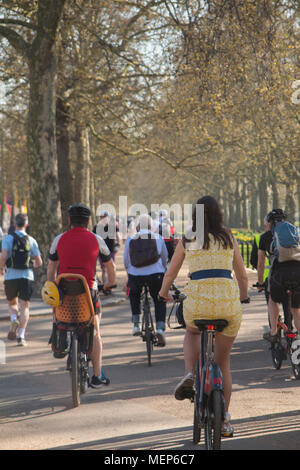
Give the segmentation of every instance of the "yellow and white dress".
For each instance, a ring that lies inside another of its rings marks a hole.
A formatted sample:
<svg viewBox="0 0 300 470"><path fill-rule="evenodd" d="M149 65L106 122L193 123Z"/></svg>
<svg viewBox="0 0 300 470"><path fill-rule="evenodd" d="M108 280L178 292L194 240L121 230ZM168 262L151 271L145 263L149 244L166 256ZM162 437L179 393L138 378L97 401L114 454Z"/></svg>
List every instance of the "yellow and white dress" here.
<svg viewBox="0 0 300 470"><path fill-rule="evenodd" d="M229 325L224 329L222 333L227 336L236 336L240 327L242 316L242 310L240 302L238 285L234 279L224 278L207 278L196 280L190 280L184 291L188 298L184 302L184 318L187 326L195 329L194 320L199 319L226 319ZM194 243L189 243L185 251L190 274L191 273L202 270L215 269L222 269L232 271L234 250L229 248L225 249L210 235L210 246L208 250L195 247Z"/></svg>

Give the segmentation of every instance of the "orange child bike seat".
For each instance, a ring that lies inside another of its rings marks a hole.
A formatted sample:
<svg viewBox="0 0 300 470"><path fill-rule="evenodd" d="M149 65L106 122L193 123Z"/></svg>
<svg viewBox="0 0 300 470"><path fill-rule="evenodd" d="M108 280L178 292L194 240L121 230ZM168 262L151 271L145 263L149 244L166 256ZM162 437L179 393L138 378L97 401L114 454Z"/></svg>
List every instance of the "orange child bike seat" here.
<svg viewBox="0 0 300 470"><path fill-rule="evenodd" d="M65 323L82 323L92 321L93 324L95 315L90 290L85 277L79 274L63 273L57 277L56 282L58 286L62 280L66 286L66 292L64 295L62 304L55 309L55 316L58 321ZM80 293L68 293L68 284L70 288L75 280L79 280L81 287Z"/></svg>

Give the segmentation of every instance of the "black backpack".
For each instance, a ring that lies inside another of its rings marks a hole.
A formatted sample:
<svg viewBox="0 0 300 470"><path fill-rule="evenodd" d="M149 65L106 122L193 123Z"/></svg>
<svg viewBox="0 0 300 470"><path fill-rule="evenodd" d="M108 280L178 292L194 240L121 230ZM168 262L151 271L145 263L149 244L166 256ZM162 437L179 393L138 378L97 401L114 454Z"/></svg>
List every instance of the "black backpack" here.
<svg viewBox="0 0 300 470"><path fill-rule="evenodd" d="M28 236L26 235L20 237L14 232L12 235L14 239L12 249L12 253L11 257L7 260L6 265L8 268L21 269L30 269L30 245Z"/></svg>
<svg viewBox="0 0 300 470"><path fill-rule="evenodd" d="M129 253L131 264L135 267L143 267L151 265L157 262L160 257L157 247L156 239L152 239L150 234L148 234L148 238L141 238L140 234L136 234L132 239L129 244Z"/></svg>

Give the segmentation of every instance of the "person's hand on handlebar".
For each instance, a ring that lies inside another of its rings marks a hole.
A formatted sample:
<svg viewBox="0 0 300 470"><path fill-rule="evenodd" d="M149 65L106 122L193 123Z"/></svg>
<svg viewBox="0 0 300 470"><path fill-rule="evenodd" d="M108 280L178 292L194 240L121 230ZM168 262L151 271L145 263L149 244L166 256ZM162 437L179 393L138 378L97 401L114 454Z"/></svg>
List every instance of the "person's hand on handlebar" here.
<svg viewBox="0 0 300 470"><path fill-rule="evenodd" d="M259 284L258 282L252 286L255 287L256 287L259 293L260 292L261 292L265 290L265 286L264 282L263 284Z"/></svg>
<svg viewBox="0 0 300 470"><path fill-rule="evenodd" d="M169 291L166 295L166 293L162 291L160 291L158 295L158 299L161 300L163 300L165 302L173 302L173 297L171 293Z"/></svg>

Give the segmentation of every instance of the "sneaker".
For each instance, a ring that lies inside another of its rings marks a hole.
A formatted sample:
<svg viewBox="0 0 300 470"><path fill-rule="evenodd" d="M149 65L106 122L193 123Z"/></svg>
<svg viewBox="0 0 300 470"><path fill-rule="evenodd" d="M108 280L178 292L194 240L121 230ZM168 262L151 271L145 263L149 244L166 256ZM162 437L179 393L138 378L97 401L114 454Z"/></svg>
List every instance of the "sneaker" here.
<svg viewBox="0 0 300 470"><path fill-rule="evenodd" d="M68 351L64 352L53 352L53 357L59 359L65 358L68 353Z"/></svg>
<svg viewBox="0 0 300 470"><path fill-rule="evenodd" d="M140 325L138 324L134 324L133 330L132 333L133 336L141 336L141 332Z"/></svg>
<svg viewBox="0 0 300 470"><path fill-rule="evenodd" d="M230 414L226 412L225 415L225 419L222 426L222 436L225 437L232 437L234 432L234 429L230 422Z"/></svg>
<svg viewBox="0 0 300 470"><path fill-rule="evenodd" d="M11 323L11 327L7 337L8 337L9 340L15 340L17 337L16 332L19 326L19 324L18 320L16 320Z"/></svg>
<svg viewBox="0 0 300 470"><path fill-rule="evenodd" d="M264 339L272 343L276 343L278 340L278 336L277 334L273 335L272 336L270 332L268 332L263 334L263 339Z"/></svg>
<svg viewBox="0 0 300 470"><path fill-rule="evenodd" d="M192 399L194 396L194 378L192 373L188 373L179 383L175 389L174 395L176 400Z"/></svg>
<svg viewBox="0 0 300 470"><path fill-rule="evenodd" d="M27 343L24 338L17 338L17 345L22 347L26 347L27 345Z"/></svg>
<svg viewBox="0 0 300 470"><path fill-rule="evenodd" d="M164 347L166 344L165 333L162 329L158 329L156 333L157 339L157 346L162 347Z"/></svg>
<svg viewBox="0 0 300 470"><path fill-rule="evenodd" d="M93 376L90 383L90 387L95 388L99 388L103 385L109 385L111 380L102 373L100 378L94 375Z"/></svg>

